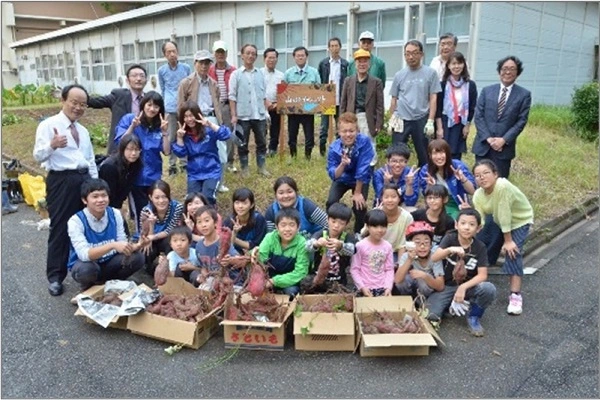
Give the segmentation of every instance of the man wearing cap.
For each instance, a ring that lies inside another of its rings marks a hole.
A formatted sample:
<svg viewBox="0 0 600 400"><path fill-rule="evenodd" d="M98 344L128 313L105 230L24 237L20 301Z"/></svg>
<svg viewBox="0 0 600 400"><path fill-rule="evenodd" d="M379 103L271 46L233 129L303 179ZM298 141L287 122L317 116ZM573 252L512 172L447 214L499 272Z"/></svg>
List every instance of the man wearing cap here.
<svg viewBox="0 0 600 400"><path fill-rule="evenodd" d="M341 46L341 39L334 37L328 40L328 48L330 56L323 59L318 66L319 75L322 83L330 83L335 84L336 90L336 112L334 116L336 123L338 119L339 111L340 94L343 83L347 75L348 61L344 59L340 56ZM330 117L327 115L321 115L321 126L319 140L320 155L325 157Z"/></svg>
<svg viewBox="0 0 600 400"><path fill-rule="evenodd" d="M241 125L244 131L244 142L249 143L250 130L254 131L254 137L256 145L256 154L258 173L266 177L270 177L270 173L265 169L266 153L266 140L265 136L266 126L266 96L264 75L254 66L257 56L257 47L252 44L245 44L240 50L243 65L232 73L229 86L229 97L232 121L233 125ZM241 173L244 178L249 177L248 162L248 146L238 147L241 169Z"/></svg>
<svg viewBox="0 0 600 400"><path fill-rule="evenodd" d="M236 68L227 62L228 51L228 47L226 42L222 40L216 40L213 45L213 52L215 64L211 65L208 73L210 77L216 81L219 89L219 99L221 106L223 117L223 124L228 127L233 131L231 120L231 114L228 96L229 90L229 83L231 75ZM233 163L234 163L235 151L232 139L226 141L226 157L227 169L231 172L238 172ZM218 189L221 192L226 192L229 190L222 182ZM222 165L222 170L225 171L225 165Z"/></svg>
<svg viewBox="0 0 600 400"><path fill-rule="evenodd" d="M379 78L369 75L370 61L371 55L367 50L359 49L354 54L354 62L356 66L356 73L346 78L342 88L339 113L352 112L357 115L359 132L363 133L369 136L375 150L375 137L379 131L383 126L384 104L383 89L383 83ZM377 157L375 152L375 156L371 163L372 166L376 164Z"/></svg>
<svg viewBox="0 0 600 400"><path fill-rule="evenodd" d="M441 91L441 86L436 71L431 67L422 65L423 51L423 44L417 40L409 40L404 47L406 66L395 74L390 93L391 97L390 114L394 114L398 121L392 136L392 143L395 145L401 142L407 143L410 136L412 138L420 167L426 164L428 160L427 148L428 144L428 137L432 137L434 133L434 121L437 104L437 93Z"/></svg>
<svg viewBox="0 0 600 400"><path fill-rule="evenodd" d="M291 156L296 158L297 150L297 137L300 125L302 125L305 137L305 157L310 160L313 147L314 147L314 115L310 114L297 114L288 116L288 127L289 137L288 142L290 149ZM320 84L321 82L317 69L308 65L308 50L302 46L298 46L293 51L293 55L296 65L285 71L284 78L285 82L293 84Z"/></svg>
<svg viewBox="0 0 600 400"><path fill-rule="evenodd" d="M163 53L168 63L159 68L158 73L158 78L168 123L168 130L171 143L174 143L176 139L177 121L177 109L178 105L177 100L179 84L184 78L191 74L191 69L189 65L178 62L178 50L176 42L172 41L166 41L162 46ZM172 152L169 158L169 175L173 175L177 173L176 162L177 158ZM186 158L181 158L181 170L185 170L187 162Z"/></svg>
<svg viewBox="0 0 600 400"><path fill-rule="evenodd" d="M279 136L281 124L281 117L277 112L277 85L284 79L284 73L276 69L279 52L274 48L267 48L263 54L265 67L260 69L264 76L266 88L267 110L269 114L269 121L270 126L269 131L270 137L268 145L268 149L267 156L271 157L278 153L277 152L279 143Z"/></svg>
<svg viewBox="0 0 600 400"><path fill-rule="evenodd" d="M199 50L194 57L194 66L195 72L191 74L182 81L179 87L178 96L178 102L179 106L189 100L196 101L204 117L215 117L218 125L222 124L222 118L221 106L219 100L219 91L216 81L208 76L208 71L212 62L212 54L207 50Z"/></svg>
<svg viewBox="0 0 600 400"><path fill-rule="evenodd" d="M369 75L374 76L380 79L385 87L386 77L385 62L373 54L372 55L372 50L374 47L374 40L375 38L373 33L369 31L365 31L360 34L359 39L359 48L369 52L371 56L370 61ZM356 68L355 61L350 61L348 69L348 76L354 75L356 72Z"/></svg>

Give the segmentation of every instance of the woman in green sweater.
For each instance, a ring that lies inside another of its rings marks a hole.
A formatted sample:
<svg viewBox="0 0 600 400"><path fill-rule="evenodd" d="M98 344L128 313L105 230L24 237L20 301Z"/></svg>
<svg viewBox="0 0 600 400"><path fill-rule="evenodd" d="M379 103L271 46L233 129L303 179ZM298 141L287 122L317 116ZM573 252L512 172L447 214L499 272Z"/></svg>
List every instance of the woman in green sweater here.
<svg viewBox="0 0 600 400"><path fill-rule="evenodd" d="M259 245L258 258L260 262L270 264L269 273L268 287L273 287L275 291L282 292L289 295L291 299L299 293L299 282L308 274L309 259L306 249L306 239L299 233L300 221L300 216L297 210L292 208L284 208L279 211L275 218L276 230L267 234Z"/></svg>
<svg viewBox="0 0 600 400"><path fill-rule="evenodd" d="M491 229L484 229L478 236L488 247L488 260L496 260L500 251L504 249L505 257L503 269L509 276L510 288L511 292L507 312L512 315L520 315L522 311L522 301L521 288L523 272L523 247L533 221L533 209L527 198L518 188L505 178L499 178L496 165L490 160L484 159L475 164L473 171L478 187L473 196L473 206L482 216L491 215L496 226Z"/></svg>

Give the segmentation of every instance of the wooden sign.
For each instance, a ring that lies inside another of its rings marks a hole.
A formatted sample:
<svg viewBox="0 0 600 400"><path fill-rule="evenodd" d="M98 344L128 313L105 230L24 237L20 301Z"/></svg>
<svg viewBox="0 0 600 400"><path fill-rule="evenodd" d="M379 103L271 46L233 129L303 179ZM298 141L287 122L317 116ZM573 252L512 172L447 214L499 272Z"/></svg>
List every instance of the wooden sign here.
<svg viewBox="0 0 600 400"><path fill-rule="evenodd" d="M335 115L336 101L336 93L335 84L293 84L281 83L277 85L277 112L280 114L314 114Z"/></svg>

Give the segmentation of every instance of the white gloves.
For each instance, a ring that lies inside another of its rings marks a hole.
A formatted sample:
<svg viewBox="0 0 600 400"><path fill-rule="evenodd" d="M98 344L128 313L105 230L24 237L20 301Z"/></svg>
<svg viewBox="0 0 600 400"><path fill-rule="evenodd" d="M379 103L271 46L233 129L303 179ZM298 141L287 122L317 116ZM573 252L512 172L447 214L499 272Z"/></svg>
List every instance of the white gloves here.
<svg viewBox="0 0 600 400"><path fill-rule="evenodd" d="M456 316L465 316L466 314L469 310L470 303L466 300L461 303L456 302L453 300L449 308L449 311L451 315Z"/></svg>
<svg viewBox="0 0 600 400"><path fill-rule="evenodd" d="M428 119L424 129L424 134L429 138L433 138L434 132L435 134L434 124L434 120L432 119Z"/></svg>

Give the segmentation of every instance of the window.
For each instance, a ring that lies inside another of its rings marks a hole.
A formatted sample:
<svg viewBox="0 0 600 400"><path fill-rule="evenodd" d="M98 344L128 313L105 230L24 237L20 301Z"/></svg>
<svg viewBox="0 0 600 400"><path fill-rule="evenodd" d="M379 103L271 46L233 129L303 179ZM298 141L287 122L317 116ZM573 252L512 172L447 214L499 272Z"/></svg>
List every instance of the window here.
<svg viewBox="0 0 600 400"><path fill-rule="evenodd" d="M157 70L155 55L155 43L151 41L147 42L142 42L138 43L138 56L141 64L146 70L148 75L156 74ZM161 51L161 47L164 40L160 41L160 45L158 45L159 50L158 54L162 54Z"/></svg>
<svg viewBox="0 0 600 400"><path fill-rule="evenodd" d="M212 47L215 41L220 40L221 38L220 32L213 32L211 33L203 33L197 35L197 45L199 50L203 49L208 51L212 53Z"/></svg>
<svg viewBox="0 0 600 400"><path fill-rule="evenodd" d="M66 77L67 81L71 82L74 81L75 75L74 53L70 52L72 53L66 53L66 67L67 65L66 72Z"/></svg>
<svg viewBox="0 0 600 400"><path fill-rule="evenodd" d="M35 64L33 69L36 69L37 74L37 78L42 79L43 77L43 68L40 57L36 57L35 60Z"/></svg>
<svg viewBox="0 0 600 400"><path fill-rule="evenodd" d="M439 52L438 46L439 36L448 32L461 37L456 50L462 52L466 57L468 53L470 21L470 3L440 3L436 4L431 4L426 6L424 29L425 29L426 36L424 64L428 65L431 61Z"/></svg>
<svg viewBox="0 0 600 400"><path fill-rule="evenodd" d="M80 51L81 74L81 77L86 80L90 80L89 66L90 66L89 56L89 52L87 51Z"/></svg>
<svg viewBox="0 0 600 400"><path fill-rule="evenodd" d="M303 45L303 32L302 21L297 21L295 22L291 22L272 25L272 41L273 47L277 49L280 53L278 65L278 69L284 71L294 65L293 56L293 50L295 47Z"/></svg>
<svg viewBox="0 0 600 400"><path fill-rule="evenodd" d="M21 65L18 66L18 71L25 71L25 66L21 64Z"/></svg>
<svg viewBox="0 0 600 400"><path fill-rule="evenodd" d="M30 63L30 70L36 70L36 65L37 65L36 63L32 63L31 65Z"/></svg>
<svg viewBox="0 0 600 400"><path fill-rule="evenodd" d="M123 72L126 73L128 69L131 65L135 64L135 48L134 44L124 44L122 47Z"/></svg>
<svg viewBox="0 0 600 400"><path fill-rule="evenodd" d="M309 21L310 33L309 42L309 46L323 46L327 47L329 38L338 37L344 45L347 39L347 18L344 14L343 16L331 17L316 19Z"/></svg>
<svg viewBox="0 0 600 400"><path fill-rule="evenodd" d="M185 37L180 37L176 40L178 47L179 61L183 63L187 63L193 70L193 62L194 64L193 57L195 52L194 47L193 40L193 36L183 36Z"/></svg>
<svg viewBox="0 0 600 400"><path fill-rule="evenodd" d="M92 49L92 76L94 81L116 81L115 48L113 47L108 47L101 49Z"/></svg>
<svg viewBox="0 0 600 400"><path fill-rule="evenodd" d="M57 57L57 63L55 75L56 78L65 79L65 73L64 64L65 66L64 59L64 54L58 54Z"/></svg>
<svg viewBox="0 0 600 400"><path fill-rule="evenodd" d="M470 31L470 25L471 3L441 3L442 11L440 33L451 32L458 36L462 36L469 35Z"/></svg>
<svg viewBox="0 0 600 400"><path fill-rule="evenodd" d="M239 66L243 65L240 55L240 51L242 46L246 44L254 44L257 48L257 56L255 64L255 68L260 68L264 65L264 61L262 55L265 49L264 30L263 26L258 26L254 27L244 28L238 30L238 42L240 46L240 49L236 49L235 53L238 55L238 64Z"/></svg>

